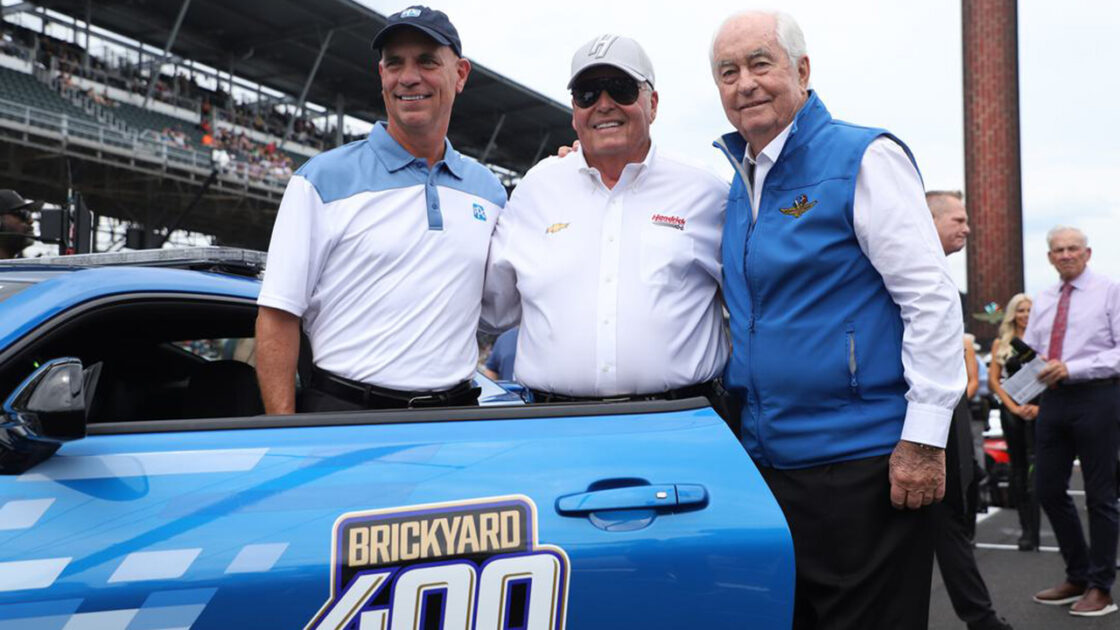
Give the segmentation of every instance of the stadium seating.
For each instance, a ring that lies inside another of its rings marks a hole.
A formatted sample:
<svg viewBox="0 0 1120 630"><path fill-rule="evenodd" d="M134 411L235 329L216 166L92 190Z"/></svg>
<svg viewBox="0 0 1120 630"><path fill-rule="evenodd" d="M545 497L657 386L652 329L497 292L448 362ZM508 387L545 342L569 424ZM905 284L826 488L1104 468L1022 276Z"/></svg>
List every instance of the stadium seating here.
<svg viewBox="0 0 1120 630"><path fill-rule="evenodd" d="M171 116L125 103L120 103L115 107L108 107L104 108L129 127L137 132L152 130L158 133L167 128L184 132L188 138L192 147L198 149L202 149L202 134L197 125Z"/></svg>
<svg viewBox="0 0 1120 630"><path fill-rule="evenodd" d="M69 102L48 86L43 84L31 75L18 71L0 67L0 98L56 114L61 114L93 124L97 124L96 119L87 114L83 110Z"/></svg>

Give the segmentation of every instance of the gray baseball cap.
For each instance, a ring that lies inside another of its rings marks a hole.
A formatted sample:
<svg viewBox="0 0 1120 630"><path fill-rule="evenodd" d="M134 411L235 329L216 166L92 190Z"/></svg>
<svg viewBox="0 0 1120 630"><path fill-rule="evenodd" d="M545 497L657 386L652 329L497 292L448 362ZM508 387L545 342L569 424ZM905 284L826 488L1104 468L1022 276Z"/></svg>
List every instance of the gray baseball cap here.
<svg viewBox="0 0 1120 630"><path fill-rule="evenodd" d="M631 38L610 34L604 34L591 40L577 49L572 59L570 80L567 86L570 90L576 79L583 71L596 66L610 66L622 70L639 82L648 82L652 87L654 83L654 73L652 64L648 56L638 42Z"/></svg>

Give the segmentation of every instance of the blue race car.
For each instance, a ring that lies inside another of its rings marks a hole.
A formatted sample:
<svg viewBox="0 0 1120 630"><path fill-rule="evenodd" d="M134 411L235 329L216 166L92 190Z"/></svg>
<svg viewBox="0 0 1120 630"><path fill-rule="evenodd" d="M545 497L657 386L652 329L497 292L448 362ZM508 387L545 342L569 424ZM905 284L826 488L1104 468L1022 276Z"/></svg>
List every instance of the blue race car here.
<svg viewBox="0 0 1120 630"><path fill-rule="evenodd" d="M532 630L619 628L787 628L791 625L794 577L792 544L782 513L747 455L705 400L526 405L493 382L482 382L496 406L263 416L251 365L260 254L203 247L195 250L110 254L0 264L0 401L0 628L60 629L261 628Z"/></svg>

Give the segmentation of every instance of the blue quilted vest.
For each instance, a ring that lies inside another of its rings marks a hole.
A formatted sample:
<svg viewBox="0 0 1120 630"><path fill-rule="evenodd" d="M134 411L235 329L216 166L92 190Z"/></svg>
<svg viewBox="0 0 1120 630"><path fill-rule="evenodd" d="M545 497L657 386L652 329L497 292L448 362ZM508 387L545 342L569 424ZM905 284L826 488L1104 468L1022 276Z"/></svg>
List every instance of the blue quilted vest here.
<svg viewBox="0 0 1120 630"><path fill-rule="evenodd" d="M743 181L742 160L746 145L739 133L728 134L715 143L738 170L729 195L722 249L724 295L730 312L733 349L725 374L726 385L745 403L741 415L742 443L760 467L800 468L887 454L899 441L906 410L906 388L901 361L902 320L880 276L860 248L853 227L853 203L856 179L865 150L872 141L888 132L833 120L816 93L812 92L797 115L779 158L765 179L757 221L752 224L751 200Z"/></svg>

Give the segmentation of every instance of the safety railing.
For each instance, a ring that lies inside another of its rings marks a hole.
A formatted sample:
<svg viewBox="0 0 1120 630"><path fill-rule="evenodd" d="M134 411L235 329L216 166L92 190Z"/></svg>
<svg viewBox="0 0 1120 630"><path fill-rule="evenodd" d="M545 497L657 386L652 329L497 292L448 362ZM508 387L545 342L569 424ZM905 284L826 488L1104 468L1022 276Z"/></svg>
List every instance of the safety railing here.
<svg viewBox="0 0 1120 630"><path fill-rule="evenodd" d="M192 167L196 169L209 170L215 168L210 153L172 145L148 134L127 134L113 128L85 120L79 117L40 109L24 104L0 98L0 119L11 121L29 128L41 129L69 138L76 138L106 148L124 152L128 155L169 166ZM220 179L234 183L264 187L282 191L288 179L244 162L232 162L221 168Z"/></svg>

